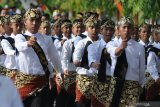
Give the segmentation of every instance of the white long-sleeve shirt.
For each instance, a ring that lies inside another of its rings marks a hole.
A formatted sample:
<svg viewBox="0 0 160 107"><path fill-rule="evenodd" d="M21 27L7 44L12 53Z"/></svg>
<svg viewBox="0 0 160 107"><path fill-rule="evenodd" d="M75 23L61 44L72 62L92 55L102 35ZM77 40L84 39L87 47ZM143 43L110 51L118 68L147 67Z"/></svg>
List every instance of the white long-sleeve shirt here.
<svg viewBox="0 0 160 107"><path fill-rule="evenodd" d="M155 80L159 78L158 72L159 74L160 70L160 58L153 52L149 52L149 54L147 58L147 70L150 74L153 79ZM154 47L158 48L159 50L160 48L160 43L155 44L154 42Z"/></svg>
<svg viewBox="0 0 160 107"><path fill-rule="evenodd" d="M72 39L67 40L64 44L62 50L62 56L61 54L62 60L61 58L62 62L61 60L62 64L62 68L63 70L76 71L76 68L74 64L72 63L74 62L70 62L73 52L72 54L72 48L73 44L75 48L76 47L78 42L83 39L79 36L75 37L73 35Z"/></svg>
<svg viewBox="0 0 160 107"><path fill-rule="evenodd" d="M11 80L8 78L4 76L0 75L0 107L23 107L23 105L18 92L12 81L13 80Z"/></svg>
<svg viewBox="0 0 160 107"><path fill-rule="evenodd" d="M0 57L0 66L4 66L4 62L6 57L6 54L1 54ZM0 45L1 51L3 49L1 45L0 43ZM0 36L2 36L1 33ZM1 39L0 41L1 43Z"/></svg>
<svg viewBox="0 0 160 107"><path fill-rule="evenodd" d="M16 54L16 50L14 49L13 48L11 44L10 44L8 40L4 39L1 41L1 45L5 54L6 54L6 57L4 62L4 66L9 69L17 69ZM14 39L15 37L14 33L13 35L12 33L10 37Z"/></svg>
<svg viewBox="0 0 160 107"><path fill-rule="evenodd" d="M81 62L82 60L82 59L84 52L85 47L87 42L90 41L93 43L94 43L89 37L88 35L85 39L80 40L75 48L73 55L73 61L77 61ZM89 70L82 67L77 67L76 71L77 71L78 74L85 75L93 75L93 70L89 69ZM97 39L100 40L100 39L101 38ZM87 50L88 52L88 47Z"/></svg>
<svg viewBox="0 0 160 107"><path fill-rule="evenodd" d="M62 56L62 49L63 45L62 45L60 40L59 39L55 39L54 43L60 57ZM64 36L60 39L65 40L63 39L68 40L72 38L68 38Z"/></svg>
<svg viewBox="0 0 160 107"><path fill-rule="evenodd" d="M44 75L45 73L41 64L37 55L32 47L28 47L27 44L27 42L25 38L22 34L17 34L15 40L15 45L17 49L19 52L19 54L17 58L18 63L19 67L19 70L24 73L29 74L35 74ZM25 35L31 36L35 36L37 39L37 41L40 46L43 50L49 63L48 62L48 67L51 73L52 71L52 66L50 65L53 65L56 71L62 72L60 59L55 47L51 39L51 37L45 36L43 36L37 33L38 34L32 34L26 30Z"/></svg>
<svg viewBox="0 0 160 107"><path fill-rule="evenodd" d="M102 38L101 40L91 44L90 46L89 44L88 50L88 54L89 66L91 66L91 63L94 62L100 63L101 57L102 52L105 47L106 49L107 44ZM111 66L107 61L106 64L106 75L111 75ZM91 68L92 71L93 69L93 73L96 72L94 73L98 73L98 70L94 68Z"/></svg>
<svg viewBox="0 0 160 107"><path fill-rule="evenodd" d="M143 85L145 81L145 54L144 47L142 45L135 41L131 39L127 42L127 48L125 48L126 56L128 64L128 67L126 75L125 80L129 80L138 81L140 85L141 84ZM121 45L122 41L121 37L120 39L117 39L119 40L109 42L107 46L107 49L111 56L112 62L111 71L111 75L115 76L114 75L114 72L118 56L115 55L115 51L117 47L118 48Z"/></svg>

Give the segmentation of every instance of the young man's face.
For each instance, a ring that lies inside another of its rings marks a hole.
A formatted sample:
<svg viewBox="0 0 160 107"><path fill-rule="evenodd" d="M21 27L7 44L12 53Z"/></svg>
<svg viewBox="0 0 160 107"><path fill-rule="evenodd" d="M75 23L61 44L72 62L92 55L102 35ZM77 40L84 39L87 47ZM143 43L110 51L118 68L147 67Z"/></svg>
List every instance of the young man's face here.
<svg viewBox="0 0 160 107"><path fill-rule="evenodd" d="M155 31L153 34L153 38L155 42L160 42L160 31L159 33Z"/></svg>
<svg viewBox="0 0 160 107"><path fill-rule="evenodd" d="M80 25L76 25L72 27L72 33L77 36L78 35L81 33L82 33L82 26Z"/></svg>
<svg viewBox="0 0 160 107"><path fill-rule="evenodd" d="M99 26L89 26L87 27L88 35L92 37L97 37L100 29Z"/></svg>
<svg viewBox="0 0 160 107"><path fill-rule="evenodd" d="M65 37L69 37L71 34L71 25L67 25L63 27L62 26L61 30Z"/></svg>
<svg viewBox="0 0 160 107"><path fill-rule="evenodd" d="M147 27L143 27L139 33L141 40L145 42L148 41L149 41L150 33L151 32L149 32Z"/></svg>
<svg viewBox="0 0 160 107"><path fill-rule="evenodd" d="M41 26L40 29L40 33L43 35L49 35L50 33L50 27L48 26L43 26L45 27Z"/></svg>
<svg viewBox="0 0 160 107"><path fill-rule="evenodd" d="M14 22L15 23L10 23L10 27L12 28L12 32L15 34L21 33L23 26L23 24L22 23Z"/></svg>
<svg viewBox="0 0 160 107"><path fill-rule="evenodd" d="M105 27L101 29L101 34L102 34L104 39L108 41L110 41L112 37L114 32L114 28L110 27Z"/></svg>
<svg viewBox="0 0 160 107"><path fill-rule="evenodd" d="M51 33L52 35L56 35L54 34L59 35L61 34L61 29L59 25L54 25L56 26L53 26Z"/></svg>
<svg viewBox="0 0 160 107"><path fill-rule="evenodd" d="M10 27L9 23L5 23L3 26L5 30L5 33L11 33L12 31L11 27Z"/></svg>
<svg viewBox="0 0 160 107"><path fill-rule="evenodd" d="M127 39L128 41L131 37L132 33L132 26L128 24L123 24L125 25L120 25L119 28L119 33L122 39L123 40Z"/></svg>
<svg viewBox="0 0 160 107"><path fill-rule="evenodd" d="M138 27L134 27L132 36L131 37L133 40L138 41L139 39L138 31Z"/></svg>
<svg viewBox="0 0 160 107"><path fill-rule="evenodd" d="M34 34L37 33L40 26L40 20L42 19L38 18L40 19L31 18L27 18L24 22L26 29L27 30L32 33Z"/></svg>

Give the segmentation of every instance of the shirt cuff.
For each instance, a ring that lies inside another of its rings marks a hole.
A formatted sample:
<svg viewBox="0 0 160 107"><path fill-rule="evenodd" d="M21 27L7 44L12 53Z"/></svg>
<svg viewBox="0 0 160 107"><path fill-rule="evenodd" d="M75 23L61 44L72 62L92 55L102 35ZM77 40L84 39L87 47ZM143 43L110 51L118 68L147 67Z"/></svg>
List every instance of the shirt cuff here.
<svg viewBox="0 0 160 107"><path fill-rule="evenodd" d="M151 77L156 81L159 77L160 76L154 75Z"/></svg>

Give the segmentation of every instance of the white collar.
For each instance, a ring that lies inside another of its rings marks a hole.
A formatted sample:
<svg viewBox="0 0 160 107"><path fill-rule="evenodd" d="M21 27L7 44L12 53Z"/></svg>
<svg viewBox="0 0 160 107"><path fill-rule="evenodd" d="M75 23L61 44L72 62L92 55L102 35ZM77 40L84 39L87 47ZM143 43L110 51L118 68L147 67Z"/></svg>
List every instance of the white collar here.
<svg viewBox="0 0 160 107"><path fill-rule="evenodd" d="M141 39L139 42L140 43L144 46L147 46L153 44L149 42L148 44L144 43Z"/></svg>
<svg viewBox="0 0 160 107"><path fill-rule="evenodd" d="M16 36L15 34L14 36L13 32L10 37L14 39Z"/></svg>
<svg viewBox="0 0 160 107"><path fill-rule="evenodd" d="M32 33L27 30L26 30L24 34L29 36L33 36L36 35Z"/></svg>

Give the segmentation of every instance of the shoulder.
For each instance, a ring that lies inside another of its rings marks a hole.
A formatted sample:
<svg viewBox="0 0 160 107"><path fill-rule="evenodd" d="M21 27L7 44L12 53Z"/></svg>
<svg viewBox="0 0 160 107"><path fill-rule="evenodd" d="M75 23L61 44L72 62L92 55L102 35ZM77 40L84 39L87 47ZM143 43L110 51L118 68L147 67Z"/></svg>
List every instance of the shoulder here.
<svg viewBox="0 0 160 107"><path fill-rule="evenodd" d="M28 35L21 34L17 34L15 38L15 39L20 38L26 38L24 37Z"/></svg>
<svg viewBox="0 0 160 107"><path fill-rule="evenodd" d="M100 43L100 41L97 41L93 43L88 46L88 49L91 50L96 50L98 47Z"/></svg>
<svg viewBox="0 0 160 107"><path fill-rule="evenodd" d="M81 40L77 43L80 44L84 44L87 40L87 38Z"/></svg>
<svg viewBox="0 0 160 107"><path fill-rule="evenodd" d="M132 40L132 43L138 47L143 48L141 47L145 48L144 47L140 42L135 42L137 41Z"/></svg>
<svg viewBox="0 0 160 107"><path fill-rule="evenodd" d="M44 36L44 40L45 38L46 40L51 41L52 40L51 36Z"/></svg>
<svg viewBox="0 0 160 107"><path fill-rule="evenodd" d="M70 39L68 40L66 40L63 45L66 46L71 45L72 44L72 40Z"/></svg>
<svg viewBox="0 0 160 107"><path fill-rule="evenodd" d="M83 39L87 37L86 35L82 34L78 35Z"/></svg>
<svg viewBox="0 0 160 107"><path fill-rule="evenodd" d="M114 46L116 44L116 40L112 40L106 44L108 45L106 46Z"/></svg>
<svg viewBox="0 0 160 107"><path fill-rule="evenodd" d="M88 46L91 47L98 46L100 43L100 41L96 41L91 44Z"/></svg>

